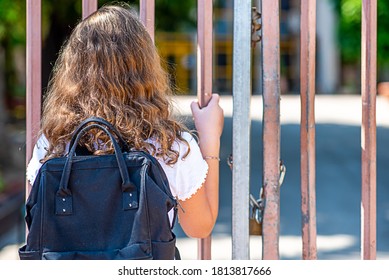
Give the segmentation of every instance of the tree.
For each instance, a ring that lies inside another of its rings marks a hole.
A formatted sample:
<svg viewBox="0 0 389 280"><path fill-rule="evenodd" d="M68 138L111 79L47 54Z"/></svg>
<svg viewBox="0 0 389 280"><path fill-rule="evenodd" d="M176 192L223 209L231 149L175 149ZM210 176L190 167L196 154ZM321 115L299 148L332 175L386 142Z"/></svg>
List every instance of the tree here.
<svg viewBox="0 0 389 280"><path fill-rule="evenodd" d="M340 46L342 61L345 63L354 64L360 62L361 52L361 24L362 4L362 0L334 0L334 4L339 15L340 20L339 21L338 38ZM385 0L378 0L377 27L377 62L380 68L380 74L381 78L389 79L388 66L389 68L389 57L387 54L389 50L389 34L386 29L389 27L389 1Z"/></svg>
<svg viewBox="0 0 389 280"><path fill-rule="evenodd" d="M2 145L0 145L0 169L9 165L9 142L5 124L8 118L7 107L7 101L16 88L16 77L15 68L13 64L13 51L16 46L23 46L25 39L25 16L22 16L23 11L25 14L25 4L23 1L1 0L0 5L0 61L2 65L0 67L0 139L2 139Z"/></svg>

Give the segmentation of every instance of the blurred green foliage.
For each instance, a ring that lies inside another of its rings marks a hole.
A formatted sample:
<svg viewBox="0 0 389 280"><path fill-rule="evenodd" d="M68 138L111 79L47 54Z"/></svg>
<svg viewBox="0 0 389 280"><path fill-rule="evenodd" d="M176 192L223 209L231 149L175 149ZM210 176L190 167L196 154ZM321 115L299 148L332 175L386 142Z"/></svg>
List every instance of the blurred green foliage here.
<svg viewBox="0 0 389 280"><path fill-rule="evenodd" d="M5 91L0 94L1 97L9 101L9 96L21 95L23 96L25 91L24 86L20 86L15 68L14 51L16 47L23 47L25 43L25 28L26 24L25 11L25 1L0 0L0 40L1 62L3 65L0 66L2 70L0 80ZM4 108L5 100L0 100L2 104L1 108ZM5 119L3 111L1 119Z"/></svg>
<svg viewBox="0 0 389 280"><path fill-rule="evenodd" d="M13 1L15 0L0 0L0 42L5 43L5 42L9 43L10 47L21 45L25 45L26 39L26 0ZM46 35L48 30L50 14L51 14L53 6L53 1L47 0L43 0L42 5L42 25L43 29L42 31L43 35Z"/></svg>
<svg viewBox="0 0 389 280"><path fill-rule="evenodd" d="M155 0L155 28L160 31L173 32L178 32L191 30L196 28L196 8L197 0ZM99 7L107 3L124 2L129 4L135 7L139 7L139 0L125 1L99 0ZM77 9L81 10L81 5L77 5Z"/></svg>
<svg viewBox="0 0 389 280"><path fill-rule="evenodd" d="M25 1L4 0L0 0L0 41L3 42L6 40L11 42L13 44L23 44L25 41L25 27L26 23L25 14Z"/></svg>
<svg viewBox="0 0 389 280"><path fill-rule="evenodd" d="M16 73L15 66L15 49L19 47L24 48L26 41L26 0L0 0L0 47L4 52L4 71L5 95L8 99L13 96L25 96L25 86L21 85ZM61 45L68 34L75 25L81 19L82 7L82 0L42 0L42 34L43 48L56 48L48 52L59 52L58 45ZM155 7L156 13L155 22L157 30L175 32L193 30L196 28L196 0L190 0L183 1L179 0L155 0ZM99 0L97 5L101 6L108 3L125 2L139 8L139 0L135 1L123 1ZM46 42L50 35L52 40L62 40L54 44Z"/></svg>
<svg viewBox="0 0 389 280"><path fill-rule="evenodd" d="M333 0L337 13L338 11L339 17L338 40L340 45L343 62L348 63L360 62L361 52L361 29L362 7L362 0ZM389 57L387 54L389 50L389 34L388 30L389 26L389 0L377 0L378 5L377 18L377 56L378 64L382 66L389 64Z"/></svg>
<svg viewBox="0 0 389 280"><path fill-rule="evenodd" d="M195 10L196 0L155 0L156 16L156 28L165 31L183 31L189 29L194 28L196 20ZM11 45L21 45L25 44L26 38L26 0L21 0L17 1L13 0L0 0L0 42L6 41L11 43ZM54 11L58 20L63 23L66 23L73 19L75 23L80 18L82 6L82 0L42 0L42 34L44 39L50 28L50 19ZM109 3L121 2L125 2L135 6L139 6L139 1L121 1L99 0L99 6Z"/></svg>
<svg viewBox="0 0 389 280"><path fill-rule="evenodd" d="M5 186L5 185L1 172L0 174L0 193L4 190Z"/></svg>
<svg viewBox="0 0 389 280"><path fill-rule="evenodd" d="M178 0L156 0L155 4L156 8L156 29L163 31L178 32L182 31L195 30L196 26L196 0L184 0L186 1Z"/></svg>

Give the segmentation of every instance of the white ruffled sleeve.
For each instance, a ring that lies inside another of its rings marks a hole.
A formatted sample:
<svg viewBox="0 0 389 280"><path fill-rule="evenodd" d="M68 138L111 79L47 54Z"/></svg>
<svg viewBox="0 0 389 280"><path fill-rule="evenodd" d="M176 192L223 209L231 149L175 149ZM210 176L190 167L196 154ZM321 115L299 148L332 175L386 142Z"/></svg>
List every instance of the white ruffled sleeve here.
<svg viewBox="0 0 389 280"><path fill-rule="evenodd" d="M32 186L34 182L39 170L42 165L43 164L39 161L45 157L49 143L46 137L42 134L34 147L32 157L27 167L26 174L26 178Z"/></svg>
<svg viewBox="0 0 389 280"><path fill-rule="evenodd" d="M188 133L184 132L182 135L185 140L189 143L190 151L188 155L184 158L183 157L186 153L188 148L185 144L177 140L172 148L179 151L179 158L176 164L172 166L165 164L161 159L160 161L161 165L164 170L169 181L170 187L173 195L180 200L184 200L188 199L200 189L205 181L208 171L208 164L203 158L199 147L195 139Z"/></svg>
<svg viewBox="0 0 389 280"><path fill-rule="evenodd" d="M189 143L190 151L188 155L184 158L183 157L186 153L188 148L185 143L178 140L173 145L172 149L179 151L179 158L176 164L172 165L168 165L161 159L159 161L168 179L173 196L180 200L184 200L188 199L200 189L205 181L208 171L208 164L203 158L199 147L195 139L189 133L185 132L182 135L185 140ZM40 168L42 165L41 160L45 157L49 143L47 138L42 134L34 148L32 157L27 167L26 176L31 185L33 184ZM155 143L157 147L159 145Z"/></svg>

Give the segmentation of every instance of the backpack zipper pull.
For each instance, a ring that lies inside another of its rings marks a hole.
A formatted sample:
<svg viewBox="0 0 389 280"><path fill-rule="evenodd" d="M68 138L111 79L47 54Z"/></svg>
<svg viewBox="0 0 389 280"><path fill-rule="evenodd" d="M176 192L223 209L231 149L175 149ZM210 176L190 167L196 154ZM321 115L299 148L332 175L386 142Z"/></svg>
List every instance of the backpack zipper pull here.
<svg viewBox="0 0 389 280"><path fill-rule="evenodd" d="M179 206L183 213L185 213L185 211L181 204L180 203L177 196L176 195L175 199L177 203L178 207Z"/></svg>

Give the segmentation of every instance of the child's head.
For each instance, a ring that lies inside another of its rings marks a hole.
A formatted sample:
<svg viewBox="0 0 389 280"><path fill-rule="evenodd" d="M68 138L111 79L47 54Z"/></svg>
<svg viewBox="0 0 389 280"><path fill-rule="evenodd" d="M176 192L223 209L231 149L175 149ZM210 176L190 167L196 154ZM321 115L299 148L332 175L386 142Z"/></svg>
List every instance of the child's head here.
<svg viewBox="0 0 389 280"><path fill-rule="evenodd" d="M54 68L44 104L44 110L42 122L42 131L50 142L49 157L62 155L73 131L79 122L88 117L95 116L104 118L115 125L132 146L138 149L153 149L145 140L153 137L161 143L161 157L175 161L177 157L175 152L170 149L172 142L179 136L183 126L172 119L169 98L170 90L168 76L161 66L160 58L150 37L145 28L138 18L135 12L128 7L116 6L104 6L77 25L62 49ZM97 132L91 139L84 140L84 144L91 149L98 139L112 151L109 138Z"/></svg>

